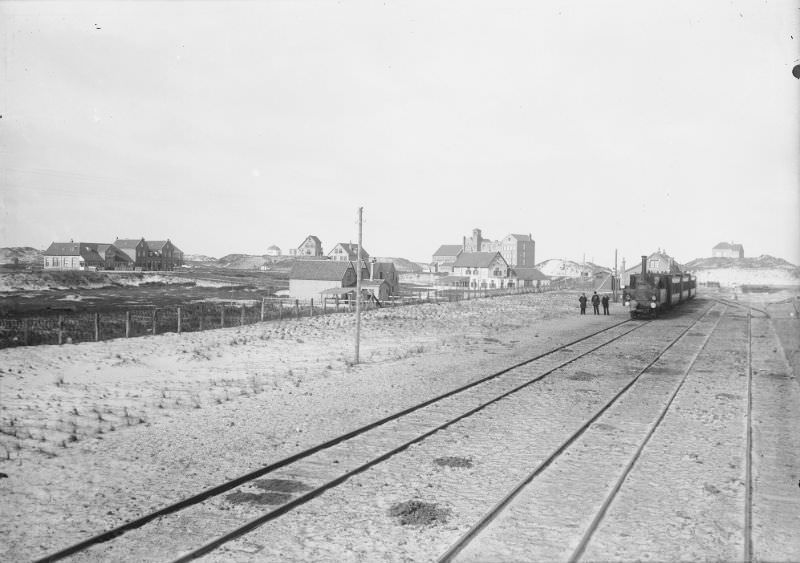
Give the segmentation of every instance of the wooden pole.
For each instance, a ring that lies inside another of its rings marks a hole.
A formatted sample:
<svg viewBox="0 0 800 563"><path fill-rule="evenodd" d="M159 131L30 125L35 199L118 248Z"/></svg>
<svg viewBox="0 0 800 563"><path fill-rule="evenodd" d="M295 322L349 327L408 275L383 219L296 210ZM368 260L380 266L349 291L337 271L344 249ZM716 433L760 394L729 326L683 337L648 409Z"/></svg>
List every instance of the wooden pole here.
<svg viewBox="0 0 800 563"><path fill-rule="evenodd" d="M328 299L329 298L325 297L323 299L323 315L327 313L327 303Z"/></svg>
<svg viewBox="0 0 800 563"><path fill-rule="evenodd" d="M314 302L313 298L311 298L310 303L310 317L313 317L314 315Z"/></svg>
<svg viewBox="0 0 800 563"><path fill-rule="evenodd" d="M154 308L152 312L152 335L156 335L157 331L157 309Z"/></svg>
<svg viewBox="0 0 800 563"><path fill-rule="evenodd" d="M63 315L58 315L58 343L59 345L63 344Z"/></svg>
<svg viewBox="0 0 800 563"><path fill-rule="evenodd" d="M182 325L181 308L179 305L177 308L177 334L181 334Z"/></svg>
<svg viewBox="0 0 800 563"><path fill-rule="evenodd" d="M295 319L299 319L300 314L299 309L299 299L295 299Z"/></svg>
<svg viewBox="0 0 800 563"><path fill-rule="evenodd" d="M223 328L224 328L224 323L225 315L224 304L221 305L220 318L220 327Z"/></svg>
<svg viewBox="0 0 800 563"><path fill-rule="evenodd" d="M359 364L360 334L361 312L362 271L361 273L362 238L363 207L358 207L358 242L356 268L356 276L357 280L356 289L356 324L355 347L354 363Z"/></svg>
<svg viewBox="0 0 800 563"><path fill-rule="evenodd" d="M95 311L94 316L94 334L95 342L98 342L100 339L100 330L99 313Z"/></svg>
<svg viewBox="0 0 800 563"><path fill-rule="evenodd" d="M240 308L240 326L244 325L245 317L245 307L243 303L242 306Z"/></svg>
<svg viewBox="0 0 800 563"><path fill-rule="evenodd" d="M131 329L131 315L130 311L126 311L125 320L125 337L128 338L130 337Z"/></svg>
<svg viewBox="0 0 800 563"><path fill-rule="evenodd" d="M265 299L266 298L262 297L261 309L260 314L260 321L264 323L265 315Z"/></svg>
<svg viewBox="0 0 800 563"><path fill-rule="evenodd" d="M204 317L204 307L202 303L201 303L199 307L199 316L200 314L199 321L199 331L203 331Z"/></svg>
<svg viewBox="0 0 800 563"><path fill-rule="evenodd" d="M23 322L24 339L24 343L26 346L29 345L30 341L29 334L30 336L30 319L25 318Z"/></svg>

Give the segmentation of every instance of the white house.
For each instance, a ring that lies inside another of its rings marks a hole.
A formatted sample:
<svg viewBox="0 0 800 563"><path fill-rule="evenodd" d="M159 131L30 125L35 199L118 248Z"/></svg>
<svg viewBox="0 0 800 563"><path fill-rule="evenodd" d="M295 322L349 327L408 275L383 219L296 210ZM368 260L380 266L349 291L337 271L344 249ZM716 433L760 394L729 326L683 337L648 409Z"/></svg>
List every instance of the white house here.
<svg viewBox="0 0 800 563"><path fill-rule="evenodd" d="M496 289L509 287L509 282L514 286L513 278L510 277L511 270L500 252L467 252L459 255L453 265L452 276L469 277L468 288L473 289Z"/></svg>

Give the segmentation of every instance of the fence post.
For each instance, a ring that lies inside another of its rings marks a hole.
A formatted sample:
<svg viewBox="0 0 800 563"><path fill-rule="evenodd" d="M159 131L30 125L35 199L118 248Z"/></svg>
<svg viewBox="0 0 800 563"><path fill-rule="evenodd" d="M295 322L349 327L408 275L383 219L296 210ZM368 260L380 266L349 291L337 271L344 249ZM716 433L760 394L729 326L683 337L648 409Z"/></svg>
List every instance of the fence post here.
<svg viewBox="0 0 800 563"><path fill-rule="evenodd" d="M310 303L310 317L313 317L314 313L314 302L313 298L311 298Z"/></svg>
<svg viewBox="0 0 800 563"><path fill-rule="evenodd" d="M63 344L63 315L59 314L61 315L58 315L58 343L59 345Z"/></svg>
<svg viewBox="0 0 800 563"><path fill-rule="evenodd" d="M260 316L260 321L264 323L265 315L265 299L266 298L262 297L261 307Z"/></svg>
<svg viewBox="0 0 800 563"><path fill-rule="evenodd" d="M153 307L152 318L152 335L156 335L157 331L157 309Z"/></svg>
<svg viewBox="0 0 800 563"><path fill-rule="evenodd" d="M220 317L220 327L223 328L224 328L224 321L225 315L224 302L221 306Z"/></svg>
<svg viewBox="0 0 800 563"><path fill-rule="evenodd" d="M283 300L279 299L278 304L279 316L279 320L282 320L282 309L283 309L282 305L282 301Z"/></svg>
<svg viewBox="0 0 800 563"><path fill-rule="evenodd" d="M323 315L327 313L327 302L328 298L324 296L323 301Z"/></svg>
<svg viewBox="0 0 800 563"><path fill-rule="evenodd" d="M199 327L199 331L203 331L204 312L204 308L203 303L200 303L199 309L200 309Z"/></svg>
<svg viewBox="0 0 800 563"><path fill-rule="evenodd" d="M243 303L242 306L240 308L240 326L242 326L244 325L245 315L245 306Z"/></svg>
<svg viewBox="0 0 800 563"><path fill-rule="evenodd" d="M181 335L182 321L181 312L181 308L179 305L177 308L177 333Z"/></svg>
<svg viewBox="0 0 800 563"><path fill-rule="evenodd" d="M97 343L100 339L100 330L99 313L95 311L94 316L94 332L95 340Z"/></svg>
<svg viewBox="0 0 800 563"><path fill-rule="evenodd" d="M130 311L126 311L125 324L125 337L128 338L130 337L131 327L131 315Z"/></svg>
<svg viewBox="0 0 800 563"><path fill-rule="evenodd" d="M300 314L299 311L299 299L295 299L295 318L298 319Z"/></svg>
<svg viewBox="0 0 800 563"><path fill-rule="evenodd" d="M24 343L26 346L29 345L30 323L30 319L25 318L23 322L24 338Z"/></svg>
<svg viewBox="0 0 800 563"><path fill-rule="evenodd" d="M336 311L338 314L339 308L339 297L337 294L335 297L335 303Z"/></svg>

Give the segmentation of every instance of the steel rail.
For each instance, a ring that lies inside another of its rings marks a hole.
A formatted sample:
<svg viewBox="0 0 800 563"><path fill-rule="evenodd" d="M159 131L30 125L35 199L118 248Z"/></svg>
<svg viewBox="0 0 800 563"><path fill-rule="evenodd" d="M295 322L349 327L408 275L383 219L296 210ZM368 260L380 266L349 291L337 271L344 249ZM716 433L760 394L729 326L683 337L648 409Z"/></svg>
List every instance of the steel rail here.
<svg viewBox="0 0 800 563"><path fill-rule="evenodd" d="M593 535L606 515L608 509L623 485L633 467L638 460L647 444L665 417L674 400L686 381L694 365L721 321L725 311L723 311L695 354L677 386L663 407L657 418L650 428L634 454L631 458L612 489L608 493L602 504L568 561L572 563L580 560Z"/></svg>
<svg viewBox="0 0 800 563"><path fill-rule="evenodd" d="M648 323L643 323L626 332L598 345L519 385L433 428L344 474L273 510L269 511L233 530L174 560L173 563L185 563L207 554L225 544L239 537L297 507L308 502L330 489L397 454L422 441L434 434L476 413L537 382L556 371L601 348L606 346Z"/></svg>
<svg viewBox="0 0 800 563"><path fill-rule="evenodd" d="M756 311L764 315L768 318L770 318L770 315L767 311L748 305L722 298L712 298L712 300L729 306L733 306L755 311Z"/></svg>
<svg viewBox="0 0 800 563"><path fill-rule="evenodd" d="M549 457L543 461L514 487L467 531L442 555L436 561L442 563L450 562L524 489L531 482L548 467L601 416L638 381L641 376L651 367L691 329L705 317L715 305L711 305L708 309L674 339L665 348L602 407L554 450Z"/></svg>
<svg viewBox="0 0 800 563"><path fill-rule="evenodd" d="M156 519L182 510L216 496L269 473L339 444L359 435L406 415L453 396L519 368L632 321L630 318L619 322L496 372L472 382L397 412L307 449L245 474L186 498L86 539L36 560L35 563L55 562L85 550L95 545L109 541L130 531L139 528ZM606 345L648 323L643 322L630 330L604 344Z"/></svg>

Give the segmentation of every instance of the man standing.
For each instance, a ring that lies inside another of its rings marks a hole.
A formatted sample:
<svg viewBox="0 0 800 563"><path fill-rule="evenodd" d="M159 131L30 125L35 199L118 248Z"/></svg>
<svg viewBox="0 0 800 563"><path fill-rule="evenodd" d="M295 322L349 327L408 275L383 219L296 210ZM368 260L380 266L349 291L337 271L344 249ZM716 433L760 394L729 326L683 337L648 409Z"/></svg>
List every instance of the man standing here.
<svg viewBox="0 0 800 563"><path fill-rule="evenodd" d="M592 304L593 306L593 310L595 315L599 315L599 309L600 299L596 292L597 291L595 291L591 299Z"/></svg>
<svg viewBox="0 0 800 563"><path fill-rule="evenodd" d="M585 294L582 294L580 298L579 297L580 309L580 313L581 315L585 315L585 313L587 301Z"/></svg>
<svg viewBox="0 0 800 563"><path fill-rule="evenodd" d="M604 295L601 300L601 301L603 308L603 314L605 315L609 315L609 297L606 295Z"/></svg>

